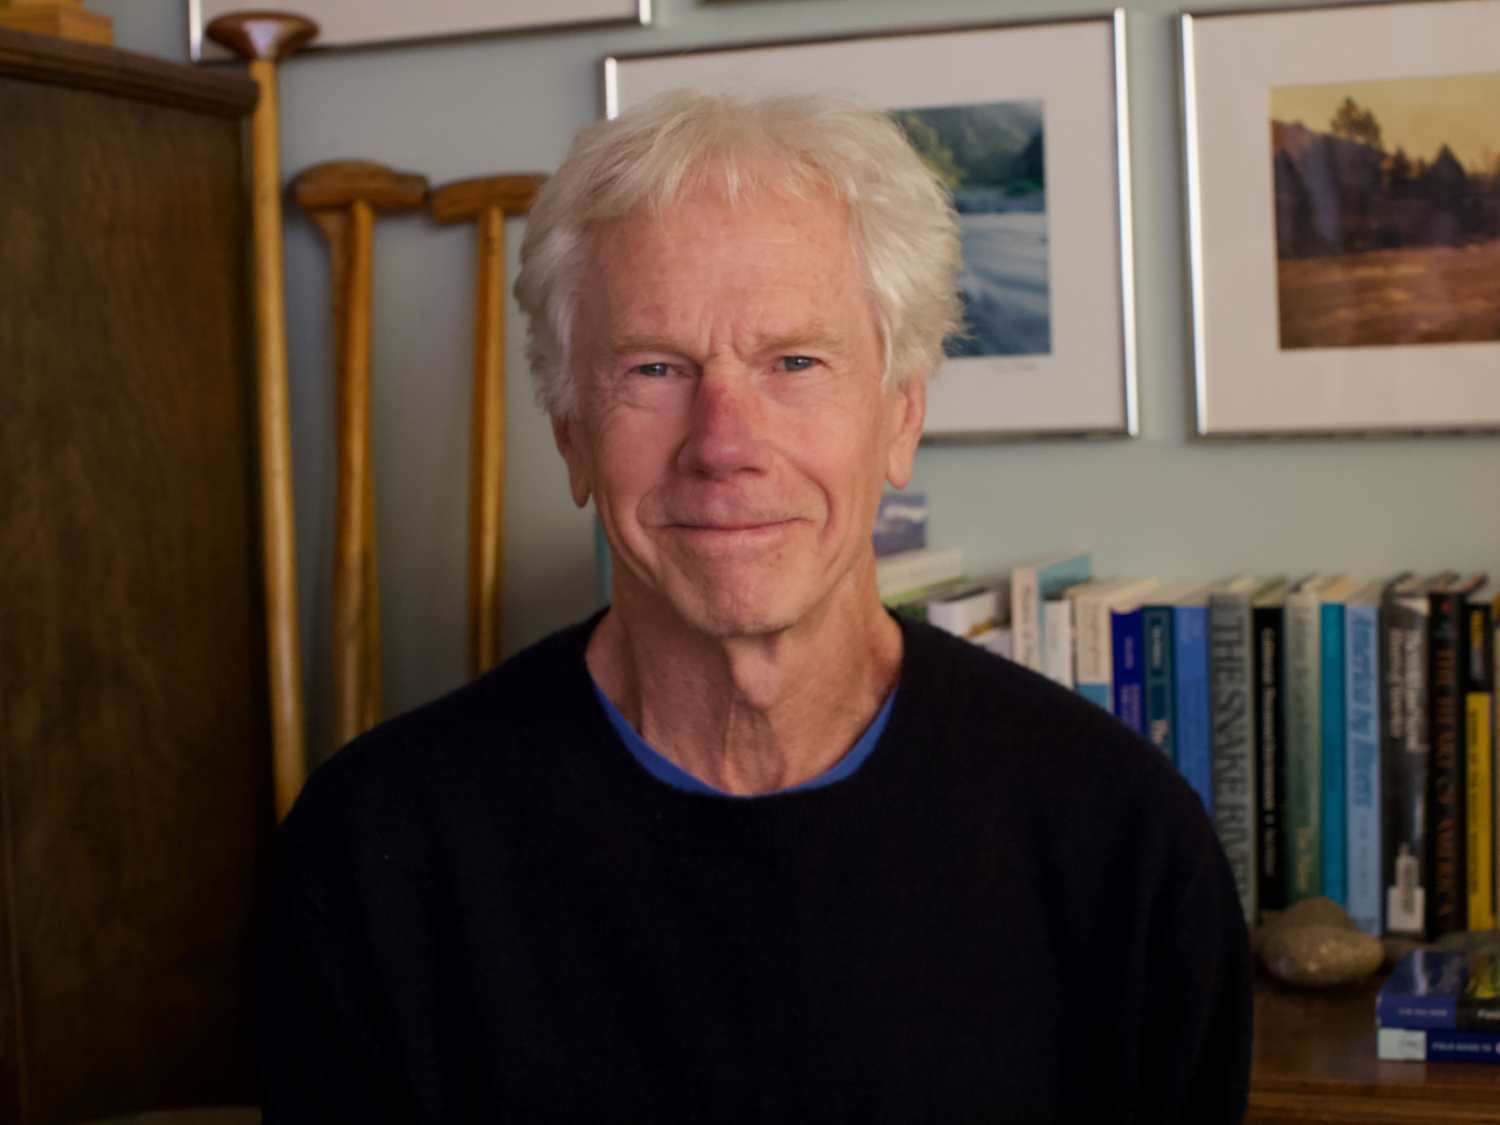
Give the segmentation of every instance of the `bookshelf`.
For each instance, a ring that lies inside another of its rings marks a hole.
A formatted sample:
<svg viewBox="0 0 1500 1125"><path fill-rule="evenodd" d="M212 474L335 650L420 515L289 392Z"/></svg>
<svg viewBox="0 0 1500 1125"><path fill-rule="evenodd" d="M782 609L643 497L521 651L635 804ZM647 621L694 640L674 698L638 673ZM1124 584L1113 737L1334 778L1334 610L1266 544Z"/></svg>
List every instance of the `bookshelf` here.
<svg viewBox="0 0 1500 1125"><path fill-rule="evenodd" d="M1342 1125L1437 1125L1441 1122L1500 1122L1500 1067L1462 1063L1387 1062L1376 1059L1373 1000L1385 973L1346 989L1315 992L1284 986L1260 969L1255 994L1255 1036L1250 1097L1244 1125L1303 1125L1314 1122Z"/></svg>

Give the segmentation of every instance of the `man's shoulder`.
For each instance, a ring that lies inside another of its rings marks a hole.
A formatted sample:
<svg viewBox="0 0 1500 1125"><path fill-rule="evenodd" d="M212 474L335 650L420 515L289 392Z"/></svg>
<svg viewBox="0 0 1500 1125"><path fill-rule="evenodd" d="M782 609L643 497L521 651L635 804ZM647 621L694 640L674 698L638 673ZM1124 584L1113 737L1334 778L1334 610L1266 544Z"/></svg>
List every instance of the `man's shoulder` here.
<svg viewBox="0 0 1500 1125"><path fill-rule="evenodd" d="M589 717L608 722L590 711L589 679L582 655L596 619L590 619L544 638L468 684L384 722L349 743L316 768L297 803L304 815L381 819L397 810L445 800L479 786L505 790L510 779L547 769L548 751L587 726Z"/></svg>
<svg viewBox="0 0 1500 1125"><path fill-rule="evenodd" d="M966 761L966 770L1011 794L1022 793L1035 809L1069 809L1075 815L1133 819L1168 812L1202 821L1202 804L1161 751L1102 708L1045 677L961 639L920 623L902 622L907 647L901 688L912 708L902 725L908 736L928 744L932 749Z"/></svg>

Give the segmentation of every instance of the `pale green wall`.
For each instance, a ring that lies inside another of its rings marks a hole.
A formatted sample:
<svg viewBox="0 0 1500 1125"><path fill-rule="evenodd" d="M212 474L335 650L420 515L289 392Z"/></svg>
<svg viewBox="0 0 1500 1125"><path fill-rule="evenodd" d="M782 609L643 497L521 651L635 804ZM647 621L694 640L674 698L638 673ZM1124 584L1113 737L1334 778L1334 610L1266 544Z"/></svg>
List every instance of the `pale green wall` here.
<svg viewBox="0 0 1500 1125"><path fill-rule="evenodd" d="M1094 549L1098 571L1210 577L1240 571L1347 569L1368 576L1405 567L1500 568L1493 499L1500 478L1500 443L1492 437L1201 445L1188 441L1190 404L1176 46L1173 0L1135 0L1128 11L1142 433L1136 441L1024 443L1004 446L922 449L915 485L931 495L931 536L937 546L963 545L975 572L1059 547ZM770 0L734 3L659 0L655 27L545 34L292 59L283 76L283 164L288 173L332 158L368 158L425 174L436 184L464 176L556 168L574 131L597 116L598 61L602 55L749 39L1042 15L1079 10L1066 0L1004 5L988 0ZM416 216L383 220L378 232L375 325L375 427L387 709L408 708L461 682L464 645L466 479L473 238ZM572 508L546 420L531 404L512 306L506 574L507 648L512 651L596 607L590 518ZM316 730L323 730L328 690L328 590L334 494L328 295L324 248L308 223L294 214L287 222L288 288L302 603L309 701ZM180 58L185 56L184 0L89 0L90 7L115 17L119 45Z"/></svg>

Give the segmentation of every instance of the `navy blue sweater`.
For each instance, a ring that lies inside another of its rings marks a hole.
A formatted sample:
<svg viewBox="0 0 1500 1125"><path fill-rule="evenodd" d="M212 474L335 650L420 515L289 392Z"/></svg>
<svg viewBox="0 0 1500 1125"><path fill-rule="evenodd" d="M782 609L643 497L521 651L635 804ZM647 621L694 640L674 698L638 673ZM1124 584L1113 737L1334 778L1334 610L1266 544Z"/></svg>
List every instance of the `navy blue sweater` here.
<svg viewBox="0 0 1500 1125"><path fill-rule="evenodd" d="M894 710L877 748L853 776L821 789L741 800L682 792L650 777L621 744L594 695L584 660L591 622L546 639L466 688L365 734L317 771L282 828L258 959L257 1035L268 1122L996 1122L1233 1122L1244 1113L1250 1049L1251 961L1235 888L1203 808L1159 752L1091 704L1012 664L925 626L905 623L905 658Z"/></svg>

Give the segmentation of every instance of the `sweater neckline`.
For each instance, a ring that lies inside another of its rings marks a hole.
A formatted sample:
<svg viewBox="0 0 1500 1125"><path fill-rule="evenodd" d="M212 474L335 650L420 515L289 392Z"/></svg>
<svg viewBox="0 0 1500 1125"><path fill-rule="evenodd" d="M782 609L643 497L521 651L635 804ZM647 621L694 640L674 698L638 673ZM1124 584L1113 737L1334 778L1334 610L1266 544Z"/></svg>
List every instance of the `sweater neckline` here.
<svg viewBox="0 0 1500 1125"><path fill-rule="evenodd" d="M559 636L557 677L569 687L568 696L575 701L575 738L569 740L568 764L581 798L603 815L629 820L650 836L677 838L701 846L756 849L806 846L811 839L835 837L889 819L924 790L923 779L930 765L922 749L922 721L933 647L922 624L896 617L903 632L903 665L886 726L859 769L834 783L813 788L784 790L749 801L730 796L684 791L654 777L631 755L598 698L584 657L588 642L605 609Z"/></svg>

